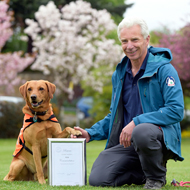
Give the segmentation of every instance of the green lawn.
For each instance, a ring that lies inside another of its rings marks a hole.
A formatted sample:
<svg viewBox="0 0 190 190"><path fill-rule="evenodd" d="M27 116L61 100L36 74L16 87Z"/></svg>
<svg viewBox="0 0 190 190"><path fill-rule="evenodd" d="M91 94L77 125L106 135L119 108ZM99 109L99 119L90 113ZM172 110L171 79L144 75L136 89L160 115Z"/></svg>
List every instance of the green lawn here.
<svg viewBox="0 0 190 190"><path fill-rule="evenodd" d="M37 182L11 182L3 181L4 176L6 175L9 169L9 166L12 159L12 154L14 150L16 139L0 139L0 190L33 190L31 189L38 190L48 190L52 189L59 190L57 189L78 190L90 190L88 189L98 190L103 189L101 190L116 189L129 189L138 190L143 189L143 186L135 186L137 185L119 187L115 188L105 187L104 188L98 187L92 187L88 184L85 186L80 187L76 186L77 187L63 186L57 187L49 186L48 184L44 185L41 185ZM176 189L188 189L190 188L182 187L175 187L170 185L170 183L174 177L177 181L190 181L190 138L184 138L182 141L182 154L185 159L183 162L175 162L172 160L169 161L167 165L167 184L163 189L171 190ZM105 145L105 141L94 141L92 142L87 144L87 177L88 179L91 169L92 165L99 153L99 152L103 150Z"/></svg>

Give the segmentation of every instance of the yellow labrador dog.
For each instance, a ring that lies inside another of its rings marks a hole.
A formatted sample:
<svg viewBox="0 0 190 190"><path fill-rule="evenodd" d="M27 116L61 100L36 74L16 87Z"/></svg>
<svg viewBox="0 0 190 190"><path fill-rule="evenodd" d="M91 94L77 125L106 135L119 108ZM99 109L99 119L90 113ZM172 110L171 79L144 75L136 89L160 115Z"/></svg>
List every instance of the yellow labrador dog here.
<svg viewBox="0 0 190 190"><path fill-rule="evenodd" d="M54 115L52 109L50 102L56 89L55 85L47 81L41 80L36 81L34 80L27 82L19 88L20 92L26 101L26 105L22 109L24 116L23 126L20 131L16 146L15 152L13 154L13 159L11 163L9 173L5 176L4 180L12 181L17 180L22 180L26 181L33 180L37 180L41 184L46 184L45 178L47 178L47 138L66 138L70 136L70 134L77 135L81 135L81 132L68 127L62 131L61 127Z"/></svg>

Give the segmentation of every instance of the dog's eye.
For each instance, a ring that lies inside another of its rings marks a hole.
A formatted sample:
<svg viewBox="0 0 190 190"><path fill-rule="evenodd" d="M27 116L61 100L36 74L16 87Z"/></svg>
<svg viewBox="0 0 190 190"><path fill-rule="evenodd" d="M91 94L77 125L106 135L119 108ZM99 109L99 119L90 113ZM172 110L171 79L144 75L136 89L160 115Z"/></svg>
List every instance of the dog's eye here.
<svg viewBox="0 0 190 190"><path fill-rule="evenodd" d="M41 91L45 89L41 87L40 87L39 91L40 89Z"/></svg>
<svg viewBox="0 0 190 190"><path fill-rule="evenodd" d="M33 89L29 88L28 87L28 91L31 91Z"/></svg>

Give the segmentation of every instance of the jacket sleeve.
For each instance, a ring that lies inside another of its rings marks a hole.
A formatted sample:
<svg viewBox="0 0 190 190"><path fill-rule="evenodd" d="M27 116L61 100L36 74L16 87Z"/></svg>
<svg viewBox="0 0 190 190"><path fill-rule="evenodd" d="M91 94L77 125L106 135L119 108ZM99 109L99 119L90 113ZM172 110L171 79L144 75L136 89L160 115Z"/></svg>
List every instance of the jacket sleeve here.
<svg viewBox="0 0 190 190"><path fill-rule="evenodd" d="M184 108L183 93L179 77L178 76L177 72L171 64L167 64L159 68L157 75L157 78L160 90L160 95L158 95L152 91L157 91L158 86L155 85L149 86L149 94L154 94L149 99L153 102L149 102L149 106L141 100L143 106L147 106L151 107L154 103L155 101L158 105L158 101L162 98L163 99L163 103L159 103L161 104L155 109L150 110L152 111L145 112L137 117L133 118L135 125L137 125L141 123L151 123L156 124L162 126L172 125L172 124L180 122L183 118ZM174 82L171 86L168 82L168 80L171 76Z"/></svg>
<svg viewBox="0 0 190 190"><path fill-rule="evenodd" d="M103 140L108 138L109 126L110 116L111 114L109 113L105 118L101 120L96 123L90 128L89 129L87 128L85 129L89 134L91 136L90 141L95 140Z"/></svg>

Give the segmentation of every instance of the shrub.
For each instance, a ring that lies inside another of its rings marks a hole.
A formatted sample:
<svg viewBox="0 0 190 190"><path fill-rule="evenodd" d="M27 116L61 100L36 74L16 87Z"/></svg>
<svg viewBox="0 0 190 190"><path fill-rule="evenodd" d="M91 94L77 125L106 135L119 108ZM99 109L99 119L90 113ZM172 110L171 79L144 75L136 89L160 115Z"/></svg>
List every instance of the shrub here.
<svg viewBox="0 0 190 190"><path fill-rule="evenodd" d="M24 102L22 103L14 103L5 101L1 101L3 102L0 102L0 138L17 138L23 123L23 118L24 116L22 112L22 107L24 106Z"/></svg>

